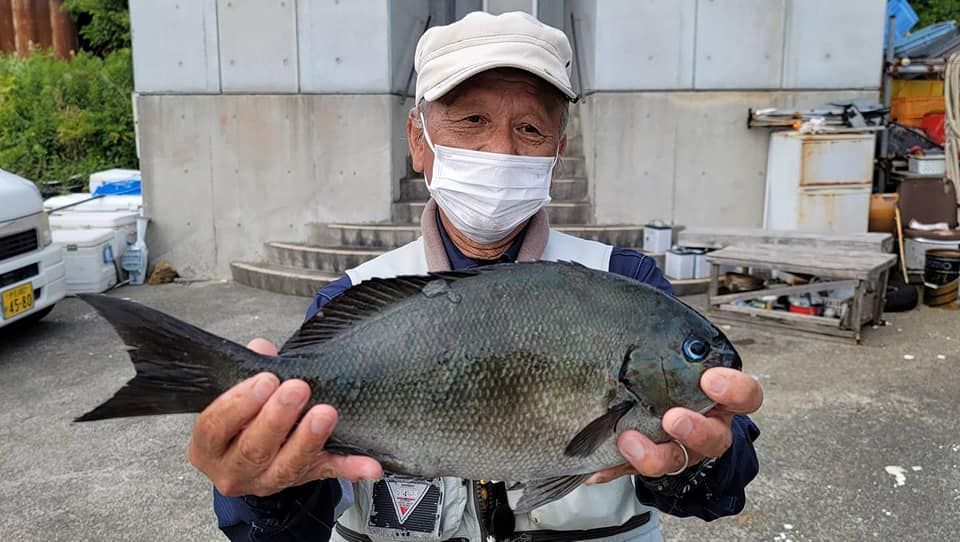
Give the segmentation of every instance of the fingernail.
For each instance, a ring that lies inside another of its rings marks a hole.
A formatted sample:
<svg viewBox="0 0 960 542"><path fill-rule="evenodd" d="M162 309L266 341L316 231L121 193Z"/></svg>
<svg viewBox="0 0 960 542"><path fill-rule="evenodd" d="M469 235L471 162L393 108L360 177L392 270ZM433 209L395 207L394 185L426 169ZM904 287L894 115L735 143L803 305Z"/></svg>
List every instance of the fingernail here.
<svg viewBox="0 0 960 542"><path fill-rule="evenodd" d="M711 379L708 385L711 392L715 395L722 395L726 390L728 385L726 377L719 377L719 376Z"/></svg>
<svg viewBox="0 0 960 542"><path fill-rule="evenodd" d="M297 388L291 387L280 391L279 402L284 406L291 407L299 406L303 399L302 393Z"/></svg>
<svg viewBox="0 0 960 542"><path fill-rule="evenodd" d="M621 440L621 451L628 460L635 461L643 460L642 459L645 453L645 448L643 443L640 439L638 435L632 435L627 432Z"/></svg>
<svg viewBox="0 0 960 542"><path fill-rule="evenodd" d="M312 418L310 424L311 431L315 434L321 434L325 433L327 429L333 422L331 416L322 414L315 411L320 409L313 409L315 410L312 414Z"/></svg>
<svg viewBox="0 0 960 542"><path fill-rule="evenodd" d="M262 375L254 385L253 392L256 398L261 401L266 401L275 390L275 382L271 377Z"/></svg>
<svg viewBox="0 0 960 542"><path fill-rule="evenodd" d="M670 433L675 437L679 439L685 438L693 430L693 425L688 416L680 416L672 425Z"/></svg>

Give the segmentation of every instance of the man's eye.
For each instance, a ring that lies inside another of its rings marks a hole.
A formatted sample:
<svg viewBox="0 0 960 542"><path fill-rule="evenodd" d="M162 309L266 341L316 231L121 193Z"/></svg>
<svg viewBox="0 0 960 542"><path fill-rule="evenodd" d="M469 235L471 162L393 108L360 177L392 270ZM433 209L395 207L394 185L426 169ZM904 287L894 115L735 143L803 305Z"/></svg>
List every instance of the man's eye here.
<svg viewBox="0 0 960 542"><path fill-rule="evenodd" d="M527 124L523 126L523 131L528 134L540 135L540 131L535 127L532 125Z"/></svg>
<svg viewBox="0 0 960 542"><path fill-rule="evenodd" d="M481 122L481 116L479 115L472 115L467 117L464 119L471 123L477 123Z"/></svg>

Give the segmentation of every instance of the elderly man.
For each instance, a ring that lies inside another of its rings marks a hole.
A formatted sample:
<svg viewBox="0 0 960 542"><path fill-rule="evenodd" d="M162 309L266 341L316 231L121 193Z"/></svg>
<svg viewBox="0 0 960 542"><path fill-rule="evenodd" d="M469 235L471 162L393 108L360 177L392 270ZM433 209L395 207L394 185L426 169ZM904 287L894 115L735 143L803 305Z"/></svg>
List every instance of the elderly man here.
<svg viewBox="0 0 960 542"><path fill-rule="evenodd" d="M759 431L745 415L758 409L763 395L756 380L733 370L717 368L705 371L700 385L719 405L706 415L675 407L663 416L663 427L676 441L657 445L638 432L626 432L618 439L625 465L599 473L565 497L523 514L514 514L509 506L517 498L504 483L451 479L423 481L385 477L378 462L366 457L332 455L322 450L337 422L337 413L327 405L314 406L300 418L310 392L304 381L279 382L265 373L235 386L212 404L197 418L189 453L192 463L216 484L215 507L223 531L234 540L324 540L328 537L353 542L405 539L486 541L491 539L649 541L660 540L658 509L679 516L695 515L707 520L738 513L744 505L744 486L755 476L758 466L752 443ZM431 197L421 220L423 237L347 272L346 276L319 291L307 317L351 286L369 278L468 268L492 263L537 260L569 260L643 281L670 292L670 286L651 260L633 251L582 240L549 229L545 210L553 168L566 145L564 131L569 101L576 98L569 80L571 50L564 34L520 12L496 16L476 12L455 23L426 31L417 48L417 106L409 113L407 129L414 170L424 172ZM259 338L248 346L263 353L276 353L274 346ZM430 484L444 487L439 499L422 498Z"/></svg>

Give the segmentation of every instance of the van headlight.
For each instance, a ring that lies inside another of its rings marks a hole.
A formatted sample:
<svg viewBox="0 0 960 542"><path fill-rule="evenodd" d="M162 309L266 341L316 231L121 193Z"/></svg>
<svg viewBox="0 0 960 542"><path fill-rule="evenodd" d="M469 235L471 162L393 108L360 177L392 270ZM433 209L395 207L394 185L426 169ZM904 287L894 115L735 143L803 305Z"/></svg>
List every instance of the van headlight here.
<svg viewBox="0 0 960 542"><path fill-rule="evenodd" d="M40 239L42 247L44 248L52 244L52 236L50 227L48 214L45 212L41 213L40 235Z"/></svg>

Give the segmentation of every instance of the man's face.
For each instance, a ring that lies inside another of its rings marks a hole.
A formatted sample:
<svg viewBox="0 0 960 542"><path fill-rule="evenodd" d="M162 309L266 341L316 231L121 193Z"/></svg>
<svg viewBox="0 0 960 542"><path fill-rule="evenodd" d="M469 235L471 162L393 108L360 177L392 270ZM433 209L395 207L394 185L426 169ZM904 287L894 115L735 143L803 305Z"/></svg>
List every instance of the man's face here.
<svg viewBox="0 0 960 542"><path fill-rule="evenodd" d="M504 154L532 156L552 156L564 152L566 139L561 132L562 118L566 105L560 94L541 79L524 71L512 69L496 69L483 72L462 83L441 99L426 105L425 117L431 141L437 145ZM432 172L434 155L427 144L419 125L419 118L414 110L409 117L407 126L413 170L424 173L429 184Z"/></svg>

